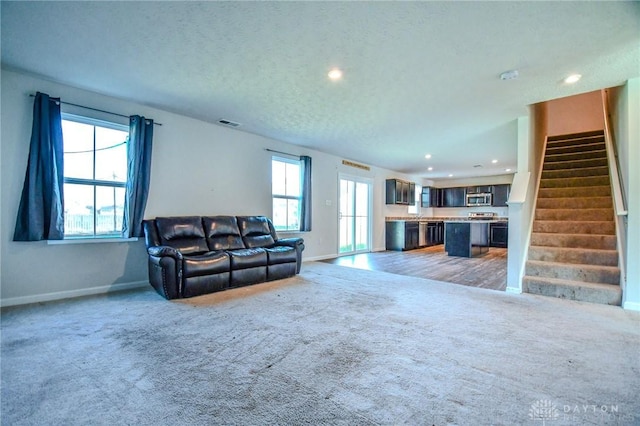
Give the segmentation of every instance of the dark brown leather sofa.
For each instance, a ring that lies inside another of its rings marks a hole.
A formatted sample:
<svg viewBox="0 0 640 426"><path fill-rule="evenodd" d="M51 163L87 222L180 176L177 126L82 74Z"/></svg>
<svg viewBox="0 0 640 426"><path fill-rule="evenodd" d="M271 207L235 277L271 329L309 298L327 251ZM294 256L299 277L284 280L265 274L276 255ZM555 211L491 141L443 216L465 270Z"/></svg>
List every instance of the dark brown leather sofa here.
<svg viewBox="0 0 640 426"><path fill-rule="evenodd" d="M179 217L159 217L143 222L148 258L150 284L166 299L186 298L237 287L290 277L300 272L304 242L302 238L291 238L279 239L271 221L263 216L183 216Z"/></svg>

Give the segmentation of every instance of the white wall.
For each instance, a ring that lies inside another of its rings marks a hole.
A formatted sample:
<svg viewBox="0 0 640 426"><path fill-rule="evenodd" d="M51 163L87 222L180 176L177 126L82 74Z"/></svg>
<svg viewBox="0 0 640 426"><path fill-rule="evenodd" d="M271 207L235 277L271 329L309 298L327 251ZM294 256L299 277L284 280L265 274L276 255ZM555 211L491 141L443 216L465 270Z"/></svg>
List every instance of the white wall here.
<svg viewBox="0 0 640 426"><path fill-rule="evenodd" d="M147 284L147 259L143 241L132 242L50 245L45 242L13 242L12 238L27 161L31 128L33 98L28 95L40 91L65 101L127 115L140 114L164 125L154 127L154 139L150 193L145 217L173 215L271 215L270 161L271 155L266 148L302 155L310 155L313 160L313 230L299 235L305 239L305 260L334 257L337 251L338 172L373 179L373 249L384 249L384 217L402 212L406 215L406 207L386 206L384 198L384 180L393 177L418 180L413 177L374 167L367 171L343 165L341 158L130 102L59 84L11 71L2 70L1 95L1 189L2 215L0 219L1 280L0 293L2 305L26 303L105 291L116 288ZM63 110L121 122L123 120L84 110L73 110L63 104Z"/></svg>
<svg viewBox="0 0 640 426"><path fill-rule="evenodd" d="M531 176L536 176L534 127L532 123L536 121L536 107L529 107L530 113L528 117L518 117L518 135L517 170L509 200L509 224L507 266L507 292L516 293L523 293L522 280L524 265L528 250L529 238L533 214L533 206L536 186L535 181Z"/></svg>
<svg viewBox="0 0 640 426"><path fill-rule="evenodd" d="M630 79L623 87L611 90L612 100L611 110L614 133L620 161L620 169L627 205L628 214L627 218L626 253L626 263L627 271L623 307L640 311L640 167L640 123L638 119L640 115L640 78Z"/></svg>
<svg viewBox="0 0 640 426"><path fill-rule="evenodd" d="M587 93L558 99L547 102L548 121L548 136L576 133L604 129L604 120L601 95L600 91L596 91Z"/></svg>

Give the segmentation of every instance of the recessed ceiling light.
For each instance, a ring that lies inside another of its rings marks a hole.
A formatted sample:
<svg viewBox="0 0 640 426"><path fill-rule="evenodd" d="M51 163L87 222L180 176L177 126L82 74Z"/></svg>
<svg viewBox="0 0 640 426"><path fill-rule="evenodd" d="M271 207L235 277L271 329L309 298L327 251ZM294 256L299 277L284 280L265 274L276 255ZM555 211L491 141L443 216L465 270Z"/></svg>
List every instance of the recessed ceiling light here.
<svg viewBox="0 0 640 426"><path fill-rule="evenodd" d="M565 78L564 81L567 84L573 84L577 82L581 79L582 75L578 74L572 74Z"/></svg>
<svg viewBox="0 0 640 426"><path fill-rule="evenodd" d="M428 171L432 171L433 169L433 167L428 167Z"/></svg>
<svg viewBox="0 0 640 426"><path fill-rule="evenodd" d="M426 154L425 157L425 159L430 159L432 157L431 154Z"/></svg>
<svg viewBox="0 0 640 426"><path fill-rule="evenodd" d="M505 171L507 172L509 172L513 169L509 168L506 168Z"/></svg>
<svg viewBox="0 0 640 426"><path fill-rule="evenodd" d="M498 163L498 160L497 159L493 159L492 162L494 164Z"/></svg>
<svg viewBox="0 0 640 426"><path fill-rule="evenodd" d="M334 68L329 71L328 76L331 80L338 80L342 78L343 74L342 70L341 70L337 68Z"/></svg>
<svg viewBox="0 0 640 426"><path fill-rule="evenodd" d="M449 174L448 177L453 177L453 174Z"/></svg>

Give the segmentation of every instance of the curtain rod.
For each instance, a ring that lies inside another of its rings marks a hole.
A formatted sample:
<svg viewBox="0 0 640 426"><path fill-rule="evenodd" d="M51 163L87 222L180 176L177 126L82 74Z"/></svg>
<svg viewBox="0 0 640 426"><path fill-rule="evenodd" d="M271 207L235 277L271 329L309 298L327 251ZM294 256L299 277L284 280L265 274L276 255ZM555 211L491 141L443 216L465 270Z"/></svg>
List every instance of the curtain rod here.
<svg viewBox="0 0 640 426"><path fill-rule="evenodd" d="M276 153L290 156L298 158L300 158L300 156L280 151L274 150L267 148L265 148L266 151Z"/></svg>
<svg viewBox="0 0 640 426"><path fill-rule="evenodd" d="M108 114L112 115L126 118L130 118L131 117L125 115L108 111L95 108L81 105L63 101L58 101L62 104L73 106L85 109L91 110ZM154 121L154 125L162 126L162 124ZM34 93L29 95L31 97L35 97ZM54 98L50 98L51 101Z"/></svg>

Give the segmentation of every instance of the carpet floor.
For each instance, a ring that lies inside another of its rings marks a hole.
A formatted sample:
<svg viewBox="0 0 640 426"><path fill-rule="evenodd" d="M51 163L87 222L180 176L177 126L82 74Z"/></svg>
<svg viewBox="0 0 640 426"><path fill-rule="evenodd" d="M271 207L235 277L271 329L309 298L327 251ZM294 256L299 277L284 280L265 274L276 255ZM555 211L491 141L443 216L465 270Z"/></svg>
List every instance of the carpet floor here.
<svg viewBox="0 0 640 426"><path fill-rule="evenodd" d="M566 425L601 424L640 425L640 314L616 307L542 297L528 294L516 295L416 278L313 262L305 263L301 275L289 279L169 303L149 289L2 309L1 321L1 420L3 425L283 425L296 424L379 425L500 425L531 424Z"/></svg>

